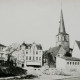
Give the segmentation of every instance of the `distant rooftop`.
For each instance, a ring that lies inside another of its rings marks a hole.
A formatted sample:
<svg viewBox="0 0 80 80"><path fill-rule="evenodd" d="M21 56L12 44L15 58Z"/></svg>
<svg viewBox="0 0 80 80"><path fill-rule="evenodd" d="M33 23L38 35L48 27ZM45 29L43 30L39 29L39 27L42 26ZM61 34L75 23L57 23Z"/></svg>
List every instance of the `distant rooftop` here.
<svg viewBox="0 0 80 80"><path fill-rule="evenodd" d="M53 54L52 55L52 56L56 56L57 55L60 48L60 46L56 47L54 47L49 49L48 52Z"/></svg>
<svg viewBox="0 0 80 80"><path fill-rule="evenodd" d="M7 47L5 45L1 44L0 43L0 47Z"/></svg>
<svg viewBox="0 0 80 80"><path fill-rule="evenodd" d="M60 58L70 61L80 61L80 59L79 58L71 57L64 57L64 56Z"/></svg>
<svg viewBox="0 0 80 80"><path fill-rule="evenodd" d="M30 47L31 49L32 44L27 44L23 42L22 45L23 45L27 48ZM42 48L41 44L37 44L35 43L36 46L38 50L42 50ZM33 42L33 44L34 44L34 43Z"/></svg>

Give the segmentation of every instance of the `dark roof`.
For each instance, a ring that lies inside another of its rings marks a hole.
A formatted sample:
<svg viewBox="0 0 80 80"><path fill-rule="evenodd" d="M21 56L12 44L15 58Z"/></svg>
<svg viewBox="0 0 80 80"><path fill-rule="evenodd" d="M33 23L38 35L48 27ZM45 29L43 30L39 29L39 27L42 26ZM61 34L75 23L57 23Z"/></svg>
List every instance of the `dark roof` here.
<svg viewBox="0 0 80 80"><path fill-rule="evenodd" d="M59 45L58 47L54 47L49 49L48 52L52 54L54 56L56 56L60 48Z"/></svg>
<svg viewBox="0 0 80 80"><path fill-rule="evenodd" d="M1 44L0 43L0 47L7 47L5 45Z"/></svg>
<svg viewBox="0 0 80 80"><path fill-rule="evenodd" d="M31 49L32 44L27 44L23 42L22 45L24 45L26 48L27 50L29 46ZM38 50L42 50L42 46L39 44L40 45L36 44L36 46Z"/></svg>
<svg viewBox="0 0 80 80"><path fill-rule="evenodd" d="M40 45L36 45L36 46L38 50L42 50L42 46Z"/></svg>
<svg viewBox="0 0 80 80"><path fill-rule="evenodd" d="M77 41L76 42L80 50L80 41L75 40Z"/></svg>
<svg viewBox="0 0 80 80"><path fill-rule="evenodd" d="M68 57L62 56L64 57L60 57L62 58L69 61L80 61L80 59L78 58L72 57Z"/></svg>
<svg viewBox="0 0 80 80"><path fill-rule="evenodd" d="M30 45L31 47L31 44L27 44L23 42L22 45L26 47L27 50Z"/></svg>

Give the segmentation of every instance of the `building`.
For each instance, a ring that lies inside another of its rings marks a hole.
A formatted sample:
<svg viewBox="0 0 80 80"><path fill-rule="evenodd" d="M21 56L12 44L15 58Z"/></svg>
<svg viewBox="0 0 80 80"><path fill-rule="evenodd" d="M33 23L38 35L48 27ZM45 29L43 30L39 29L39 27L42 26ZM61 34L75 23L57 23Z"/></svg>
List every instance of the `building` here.
<svg viewBox="0 0 80 80"><path fill-rule="evenodd" d="M5 52L6 46L2 44L0 44L0 64L2 65L3 62L7 61L6 50Z"/></svg>
<svg viewBox="0 0 80 80"><path fill-rule="evenodd" d="M80 59L79 58L71 57L66 57L62 56L64 57L56 57L56 68L59 70L68 71L72 72L79 71L80 69Z"/></svg>
<svg viewBox="0 0 80 80"><path fill-rule="evenodd" d="M26 44L24 41L20 46L20 50L17 50L12 53L12 56L16 58L16 64L17 66L25 68L29 66L34 67L41 67L42 65L42 56L43 52L42 47L39 43L39 45L35 43L35 42L31 44Z"/></svg>
<svg viewBox="0 0 80 80"><path fill-rule="evenodd" d="M63 14L61 9L60 27L59 27L59 32L58 35L56 36L57 37L57 42L56 42L57 46L61 45L65 51L66 50L66 54L65 55L59 56L58 55L56 56L56 68L60 70L63 70L63 71L70 71L70 72L73 72L74 71L75 72L75 71L79 71L80 70L80 41L75 41L74 49L73 49L73 52L72 52L72 49L69 47L69 34L66 33L66 31L65 32L64 19L63 19ZM61 51L63 50L60 50L60 52L62 53ZM64 52L63 52L64 53ZM70 53L70 54L69 53ZM71 53L72 53L72 54ZM71 55L70 55L71 54Z"/></svg>
<svg viewBox="0 0 80 80"><path fill-rule="evenodd" d="M72 55L72 57L80 58L80 41L78 41L76 40L74 44Z"/></svg>
<svg viewBox="0 0 80 80"><path fill-rule="evenodd" d="M56 45L59 46L59 45L63 46L63 47L68 53L69 49L69 44L70 46L69 41L69 34L66 33L64 21L63 17L63 13L61 9L60 23L59 27L59 31L57 35L56 36Z"/></svg>
<svg viewBox="0 0 80 80"><path fill-rule="evenodd" d="M50 53L52 55L53 59L54 62L53 63L55 62L56 64L56 56L60 57L64 56L69 57L71 57L72 49L70 47L69 38L69 34L66 33L65 26L64 22L62 8L61 10L60 23L58 33L56 36L56 46L51 48L48 50L47 49L47 54L45 53L44 52L45 55L49 54ZM47 60L46 58L45 60Z"/></svg>

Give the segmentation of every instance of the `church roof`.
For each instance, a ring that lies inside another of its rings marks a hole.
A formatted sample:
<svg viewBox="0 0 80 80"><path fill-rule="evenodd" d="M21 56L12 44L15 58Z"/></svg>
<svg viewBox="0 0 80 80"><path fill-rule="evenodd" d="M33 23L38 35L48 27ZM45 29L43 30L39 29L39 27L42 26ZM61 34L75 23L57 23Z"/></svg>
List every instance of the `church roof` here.
<svg viewBox="0 0 80 80"><path fill-rule="evenodd" d="M80 59L79 58L71 57L66 57L64 56L60 58L70 61L80 61Z"/></svg>
<svg viewBox="0 0 80 80"><path fill-rule="evenodd" d="M80 50L80 41L75 40L77 41L76 42Z"/></svg>
<svg viewBox="0 0 80 80"><path fill-rule="evenodd" d="M67 34L65 28L64 22L62 9L61 10L60 22L59 29L59 34Z"/></svg>
<svg viewBox="0 0 80 80"><path fill-rule="evenodd" d="M52 54L52 56L56 56L60 48L59 45L58 47L54 47L49 49L48 52Z"/></svg>

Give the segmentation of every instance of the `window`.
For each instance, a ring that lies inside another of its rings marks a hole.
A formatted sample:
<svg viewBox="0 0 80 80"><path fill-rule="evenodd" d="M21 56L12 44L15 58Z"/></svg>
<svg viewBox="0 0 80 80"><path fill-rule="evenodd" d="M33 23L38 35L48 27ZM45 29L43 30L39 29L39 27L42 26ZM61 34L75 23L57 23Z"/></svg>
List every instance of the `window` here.
<svg viewBox="0 0 80 80"><path fill-rule="evenodd" d="M25 53L28 54L28 52Z"/></svg>
<svg viewBox="0 0 80 80"><path fill-rule="evenodd" d="M41 57L39 57L39 60L41 60Z"/></svg>
<svg viewBox="0 0 80 80"><path fill-rule="evenodd" d="M31 60L31 56L30 55L29 60Z"/></svg>
<svg viewBox="0 0 80 80"><path fill-rule="evenodd" d="M3 57L3 54L1 54L1 57Z"/></svg>
<svg viewBox="0 0 80 80"><path fill-rule="evenodd" d="M77 63L78 62L75 62L75 66Z"/></svg>
<svg viewBox="0 0 80 80"><path fill-rule="evenodd" d="M36 60L38 60L38 57L36 57Z"/></svg>
<svg viewBox="0 0 80 80"><path fill-rule="evenodd" d="M38 51L36 51L36 54L38 54Z"/></svg>
<svg viewBox="0 0 80 80"><path fill-rule="evenodd" d="M73 64L74 66L74 61Z"/></svg>
<svg viewBox="0 0 80 80"><path fill-rule="evenodd" d="M69 64L69 62L66 63Z"/></svg>
<svg viewBox="0 0 80 80"><path fill-rule="evenodd" d="M28 56L26 56L26 60L28 60Z"/></svg>
<svg viewBox="0 0 80 80"><path fill-rule="evenodd" d="M33 59L34 61L34 56Z"/></svg>
<svg viewBox="0 0 80 80"><path fill-rule="evenodd" d="M71 65L71 62L70 63Z"/></svg>

